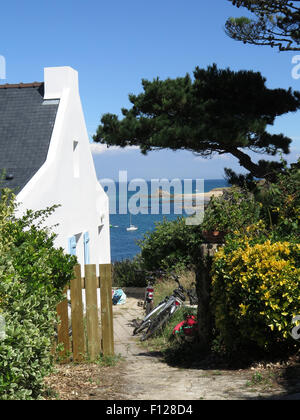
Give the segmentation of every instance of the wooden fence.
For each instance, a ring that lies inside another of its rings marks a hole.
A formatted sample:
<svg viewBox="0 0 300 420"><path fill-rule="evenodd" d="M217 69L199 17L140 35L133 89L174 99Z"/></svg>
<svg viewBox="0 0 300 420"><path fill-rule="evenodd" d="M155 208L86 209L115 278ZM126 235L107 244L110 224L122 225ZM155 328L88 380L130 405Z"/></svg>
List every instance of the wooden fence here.
<svg viewBox="0 0 300 420"><path fill-rule="evenodd" d="M70 288L71 314L71 324L69 318L68 309L69 303L67 297L67 288L65 291L66 299L58 305L57 309L58 315L61 321L58 327L58 344L63 344L63 350L60 354L60 360L67 362L72 354L73 361L80 362L84 360L87 354L90 361L95 361L100 354L109 355L114 355L113 326L111 264L104 264L99 266L100 278L96 274L96 265L85 265L85 277L81 278L81 265L75 266L75 278L71 281ZM82 290L85 289L86 305L86 310L84 314L82 296ZM99 308L97 304L97 289L100 288L100 297L101 303ZM70 336L70 323L72 327L72 332Z"/></svg>

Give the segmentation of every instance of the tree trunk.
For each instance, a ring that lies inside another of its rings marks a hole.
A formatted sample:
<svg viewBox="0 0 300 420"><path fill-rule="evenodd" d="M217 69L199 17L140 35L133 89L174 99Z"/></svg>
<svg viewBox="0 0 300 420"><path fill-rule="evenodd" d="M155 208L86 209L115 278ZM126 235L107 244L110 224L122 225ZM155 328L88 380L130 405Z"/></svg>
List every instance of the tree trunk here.
<svg viewBox="0 0 300 420"><path fill-rule="evenodd" d="M250 172L254 177L259 178L264 178L266 174L264 172L259 166L259 165L255 164L247 154L243 152L236 148L231 148L227 151L238 159L241 166L242 166Z"/></svg>
<svg viewBox="0 0 300 420"><path fill-rule="evenodd" d="M198 321L198 329L200 344L200 346L204 353L209 352L211 347L213 324L213 316L211 308L211 274L212 258L217 249L217 244L203 244L201 247L201 252L202 262L201 267L198 268L196 274L196 278L198 301L198 313L197 317Z"/></svg>

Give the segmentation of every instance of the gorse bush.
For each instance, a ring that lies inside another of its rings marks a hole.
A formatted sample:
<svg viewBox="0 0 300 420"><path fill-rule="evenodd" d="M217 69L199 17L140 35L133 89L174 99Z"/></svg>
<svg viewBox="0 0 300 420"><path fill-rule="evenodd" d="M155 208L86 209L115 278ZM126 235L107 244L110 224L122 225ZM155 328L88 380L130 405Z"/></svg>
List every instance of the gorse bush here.
<svg viewBox="0 0 300 420"><path fill-rule="evenodd" d="M3 190L0 201L0 313L4 317L6 325L6 336L4 340L0 340L0 399L4 400L15 399L36 399L41 398L43 387L43 378L52 371L53 360L51 349L53 344L54 328L56 317L56 305L61 301L63 288L72 277L76 258L64 255L63 249L55 249L53 245L55 236L41 226L45 219L53 212L55 208L51 208L38 212L28 211L24 217L19 219L15 218L14 213L15 207L13 195L7 190Z"/></svg>
<svg viewBox="0 0 300 420"><path fill-rule="evenodd" d="M293 317L300 314L300 290L299 286L300 272L300 245L288 242L273 242L258 233L262 225L257 225L248 229L248 234L243 236L237 236L227 240L225 247L219 250L214 259L212 295L216 324L218 330L227 350L233 352L242 348L256 347L268 351L289 351L297 344L290 336L293 326L292 321Z"/></svg>

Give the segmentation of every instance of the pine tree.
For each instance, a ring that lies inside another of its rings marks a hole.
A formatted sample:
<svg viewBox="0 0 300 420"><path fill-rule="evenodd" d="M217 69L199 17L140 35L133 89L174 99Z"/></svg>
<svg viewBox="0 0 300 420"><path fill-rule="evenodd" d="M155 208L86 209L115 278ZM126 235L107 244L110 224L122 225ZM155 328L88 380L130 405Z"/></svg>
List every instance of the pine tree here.
<svg viewBox="0 0 300 420"><path fill-rule="evenodd" d="M219 70L215 64L205 69L195 68L193 79L188 75L174 79L142 81L143 92L138 95L129 94L129 99L132 104L131 109L122 109L123 118L120 120L118 116L113 114L104 114L93 141L109 145L115 145L123 147L137 145L143 153L156 149L189 150L203 157L208 157L214 154L231 154L237 158L241 166L247 169L252 176L259 178L271 177L273 170L277 171L280 166L279 162L270 162L262 160L257 163L253 162L248 153L250 151L274 156L280 152L288 155L291 140L282 134L271 134L267 132L267 126L272 125L278 116L297 111L300 107L300 92L281 89L267 89L266 80L260 73L249 71L234 72L229 69Z"/></svg>

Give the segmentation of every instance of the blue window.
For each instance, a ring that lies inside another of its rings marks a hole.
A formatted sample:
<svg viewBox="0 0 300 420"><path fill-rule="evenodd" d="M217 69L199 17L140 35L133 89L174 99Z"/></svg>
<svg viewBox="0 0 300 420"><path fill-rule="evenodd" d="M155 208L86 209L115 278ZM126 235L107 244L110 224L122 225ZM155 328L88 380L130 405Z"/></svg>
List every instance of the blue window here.
<svg viewBox="0 0 300 420"><path fill-rule="evenodd" d="M89 244L90 240L89 238L89 234L87 231L84 235L84 263L86 264L90 264L90 248Z"/></svg>
<svg viewBox="0 0 300 420"><path fill-rule="evenodd" d="M69 238L68 242L69 244L69 254L71 255L75 255L76 257L76 244L77 246L76 238L74 235L73 237Z"/></svg>

